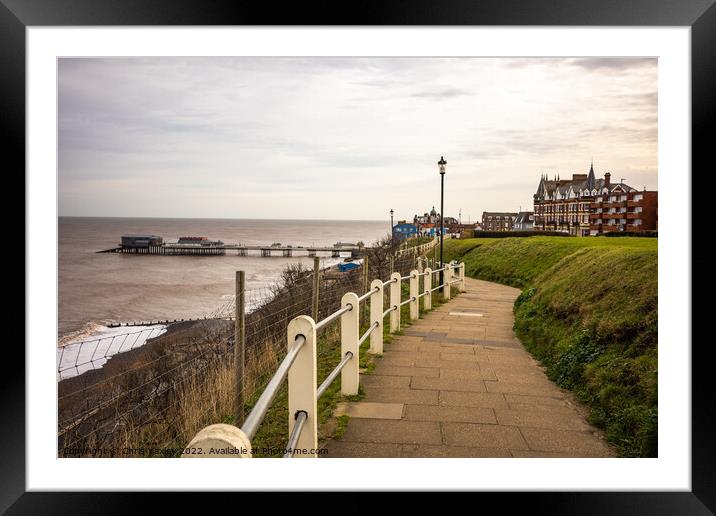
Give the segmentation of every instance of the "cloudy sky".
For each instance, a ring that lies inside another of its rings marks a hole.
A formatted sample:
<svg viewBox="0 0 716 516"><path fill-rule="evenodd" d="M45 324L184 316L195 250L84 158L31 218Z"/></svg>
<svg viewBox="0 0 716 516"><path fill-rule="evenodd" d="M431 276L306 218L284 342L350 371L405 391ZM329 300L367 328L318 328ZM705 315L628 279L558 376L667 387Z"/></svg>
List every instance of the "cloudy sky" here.
<svg viewBox="0 0 716 516"><path fill-rule="evenodd" d="M657 59L383 58L110 58L59 60L59 215L105 216L339 219L385 219L392 207L400 220L439 205L440 181L436 163L443 154L448 162L445 193L446 215L475 220L484 211L515 211L529 208L542 172L563 177L587 172L592 158L598 176L608 171L637 188L657 189Z"/></svg>

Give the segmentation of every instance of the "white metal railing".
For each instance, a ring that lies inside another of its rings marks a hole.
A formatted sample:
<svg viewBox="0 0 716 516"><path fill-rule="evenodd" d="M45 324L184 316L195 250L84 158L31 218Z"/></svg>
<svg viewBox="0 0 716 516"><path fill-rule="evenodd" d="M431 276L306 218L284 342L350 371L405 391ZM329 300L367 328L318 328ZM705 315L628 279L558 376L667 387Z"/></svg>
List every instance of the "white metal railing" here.
<svg viewBox="0 0 716 516"><path fill-rule="evenodd" d="M419 301L422 297L424 310L432 310L432 292L442 289L444 300L450 300L450 287L457 283L460 291L465 291L465 263L451 262L434 271L426 267L424 271L412 270L406 277L395 271L388 281L373 279L369 291L360 296L352 292L343 295L340 308L319 322L306 315L299 316L290 321L287 330L288 351L241 427L224 424L211 425L198 432L184 451L183 457L210 457L219 456L252 457L251 443L284 381L288 380L288 425L289 437L283 457L317 457L318 446L317 433L317 401L337 378L341 378L341 395L358 395L360 378L359 371L360 346L370 338L369 353L379 355L383 353L383 325L385 316L389 316L389 332L394 333L400 330L402 306L409 305L409 320L419 319ZM316 333L340 318L341 359L317 389ZM361 336L359 328L360 303L369 301L369 327ZM401 300L401 281L409 281L408 298ZM433 287L434 274L443 272L443 282ZM388 286L389 307L384 311L384 295ZM424 278L420 293L420 277ZM211 453L212 448L219 453Z"/></svg>
<svg viewBox="0 0 716 516"><path fill-rule="evenodd" d="M439 242L439 238L435 237L429 242L415 246L407 247L400 249L396 252L396 256L400 256L406 253L411 253L422 254L436 246Z"/></svg>

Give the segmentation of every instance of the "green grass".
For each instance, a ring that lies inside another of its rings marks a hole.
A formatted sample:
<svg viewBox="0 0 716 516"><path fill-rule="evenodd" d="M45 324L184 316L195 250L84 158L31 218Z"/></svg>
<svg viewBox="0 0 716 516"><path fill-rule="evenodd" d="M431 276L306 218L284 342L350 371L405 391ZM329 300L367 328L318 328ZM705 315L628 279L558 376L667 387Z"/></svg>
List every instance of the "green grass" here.
<svg viewBox="0 0 716 516"><path fill-rule="evenodd" d="M657 393L657 325L658 319L657 238L593 238L532 237L528 238L507 238L459 253L470 246L464 240L461 246L446 242L450 258L466 262L466 275L524 288L515 303L515 331L528 350L546 366L548 376L562 387L572 390L582 402L591 408L590 422L604 429L609 441L617 446L622 456L653 457L657 455L658 404Z"/></svg>
<svg viewBox="0 0 716 516"><path fill-rule="evenodd" d="M347 428L348 423L351 417L347 415L342 415L337 417L337 421L336 428L334 434L334 439L341 439L345 432Z"/></svg>
<svg viewBox="0 0 716 516"><path fill-rule="evenodd" d="M562 237L535 236L527 237L484 239L446 240L444 244L445 261L454 259L465 262L467 276L493 281L521 288L526 286L539 275L556 264L563 258L583 248L622 248L650 250L656 254L658 239L654 238L626 237L617 238L597 237L572 238Z"/></svg>

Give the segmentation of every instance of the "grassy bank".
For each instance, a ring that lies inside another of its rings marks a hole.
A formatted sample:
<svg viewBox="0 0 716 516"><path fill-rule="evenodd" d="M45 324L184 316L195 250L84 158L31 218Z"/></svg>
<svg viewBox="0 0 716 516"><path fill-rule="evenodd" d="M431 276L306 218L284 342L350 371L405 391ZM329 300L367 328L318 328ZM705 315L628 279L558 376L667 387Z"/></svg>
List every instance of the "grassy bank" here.
<svg viewBox="0 0 716 516"><path fill-rule="evenodd" d="M641 238L569 238L529 237L483 242L479 239L445 242L448 259L458 259L466 262L466 275L519 287L524 290L515 303L515 331L527 348L546 366L549 377L561 386L572 390L591 410L590 422L606 430L609 441L617 445L622 456L657 456L657 240Z"/></svg>

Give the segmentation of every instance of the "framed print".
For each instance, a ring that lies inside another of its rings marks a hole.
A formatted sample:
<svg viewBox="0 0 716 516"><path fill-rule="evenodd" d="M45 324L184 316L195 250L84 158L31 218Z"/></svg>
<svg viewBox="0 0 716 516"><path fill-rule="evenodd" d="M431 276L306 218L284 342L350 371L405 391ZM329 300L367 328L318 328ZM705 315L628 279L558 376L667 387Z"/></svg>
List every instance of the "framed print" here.
<svg viewBox="0 0 716 516"><path fill-rule="evenodd" d="M155 3L135 4L1 0L4 134L17 168L26 170L25 352L4 375L6 452L2 507L11 513L92 512L98 504L134 505L120 491L517 491L533 506L556 512L709 513L715 508L713 446L708 395L713 390L703 349L692 345L691 301L692 171L704 161L713 108L716 9L710 1L670 2L446 3L357 2L351 19L330 7L304 6L273 12L246 4Z"/></svg>

